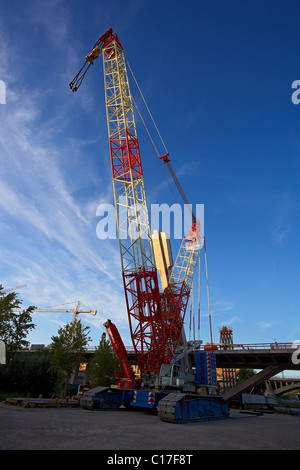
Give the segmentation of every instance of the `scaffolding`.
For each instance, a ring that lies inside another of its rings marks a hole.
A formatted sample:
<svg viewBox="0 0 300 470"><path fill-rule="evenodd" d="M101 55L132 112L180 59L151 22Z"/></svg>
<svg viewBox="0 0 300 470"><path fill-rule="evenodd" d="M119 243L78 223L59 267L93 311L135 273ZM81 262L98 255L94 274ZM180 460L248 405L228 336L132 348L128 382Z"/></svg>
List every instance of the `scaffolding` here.
<svg viewBox="0 0 300 470"><path fill-rule="evenodd" d="M223 393L231 389L236 386L237 382L237 370L230 368L222 368L222 379ZM220 349L233 349L233 331L231 327L227 326L223 326L222 328L219 328L220 336Z"/></svg>

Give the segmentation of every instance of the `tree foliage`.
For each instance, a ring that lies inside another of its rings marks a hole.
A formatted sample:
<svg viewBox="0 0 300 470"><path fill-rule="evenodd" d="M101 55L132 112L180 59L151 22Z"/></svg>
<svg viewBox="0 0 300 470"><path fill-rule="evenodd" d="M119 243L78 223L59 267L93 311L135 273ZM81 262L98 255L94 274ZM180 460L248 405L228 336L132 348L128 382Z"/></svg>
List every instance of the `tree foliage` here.
<svg viewBox="0 0 300 470"><path fill-rule="evenodd" d="M240 384L251 378L256 375L256 374L255 370L251 369L240 369L237 375L237 383ZM252 387L251 392L251 393L258 394L264 394L266 389L265 381L261 383L256 385Z"/></svg>
<svg viewBox="0 0 300 470"><path fill-rule="evenodd" d="M28 347L29 343L25 340L30 330L35 328L31 315L36 307L32 306L17 312L14 310L21 309L21 301L18 297L18 293L12 292L4 294L2 285L0 285L0 339L4 341L6 348L7 358L10 359L15 351L24 347Z"/></svg>
<svg viewBox="0 0 300 470"><path fill-rule="evenodd" d="M78 364L79 359L82 355L91 339L89 336L89 332L90 328L86 326L83 326L81 320L77 320L74 322L68 323L63 327L59 328L58 334L51 337L52 342L50 346L51 352L50 358L52 370L57 371L59 383L62 383L64 388L65 388L74 369Z"/></svg>
<svg viewBox="0 0 300 470"><path fill-rule="evenodd" d="M238 384L242 383L246 380L252 377L256 374L254 370L252 369L240 369L237 374L237 382Z"/></svg>
<svg viewBox="0 0 300 470"><path fill-rule="evenodd" d="M112 349L110 342L103 338L102 338L99 345L96 349L95 353L89 364L88 369L88 374L91 380L93 386L109 386L115 382L115 372L121 370L120 363L118 359L115 355Z"/></svg>
<svg viewBox="0 0 300 470"><path fill-rule="evenodd" d="M14 355L7 365L3 366L0 366L0 396L6 396L10 394L22 396L27 396L28 393L37 398L41 394L45 397L51 397L53 391L56 378L50 368L49 350L45 349L46 350L36 351L33 353L19 353Z"/></svg>

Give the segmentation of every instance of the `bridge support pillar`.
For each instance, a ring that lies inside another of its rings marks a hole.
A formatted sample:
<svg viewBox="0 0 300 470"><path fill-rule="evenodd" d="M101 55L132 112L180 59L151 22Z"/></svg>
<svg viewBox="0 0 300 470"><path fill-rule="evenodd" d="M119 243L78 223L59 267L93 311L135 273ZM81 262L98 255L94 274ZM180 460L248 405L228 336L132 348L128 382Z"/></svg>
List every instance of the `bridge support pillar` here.
<svg viewBox="0 0 300 470"><path fill-rule="evenodd" d="M263 369L252 377L244 381L244 382L229 390L222 395L226 401L229 401L236 397L242 393L246 393L250 389L255 386L263 382L269 378L281 372L281 371L285 369L277 365L270 365Z"/></svg>

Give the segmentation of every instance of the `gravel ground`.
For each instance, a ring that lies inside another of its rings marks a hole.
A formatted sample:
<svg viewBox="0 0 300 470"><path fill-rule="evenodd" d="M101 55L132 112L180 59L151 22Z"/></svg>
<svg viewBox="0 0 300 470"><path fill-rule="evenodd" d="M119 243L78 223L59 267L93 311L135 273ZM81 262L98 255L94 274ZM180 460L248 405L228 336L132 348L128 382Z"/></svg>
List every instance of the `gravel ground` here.
<svg viewBox="0 0 300 470"><path fill-rule="evenodd" d="M0 450L103 450L110 451L117 450L136 451L147 450L151 452L160 451L178 451L183 455L188 451L195 456L197 450L291 450L300 449L300 417L276 413L259 416L240 413L238 410L232 410L230 419L184 424L176 424L161 422L157 416L143 411L91 411L80 408L40 408L28 409L17 406L0 403ZM106 455L115 455L106 451Z"/></svg>

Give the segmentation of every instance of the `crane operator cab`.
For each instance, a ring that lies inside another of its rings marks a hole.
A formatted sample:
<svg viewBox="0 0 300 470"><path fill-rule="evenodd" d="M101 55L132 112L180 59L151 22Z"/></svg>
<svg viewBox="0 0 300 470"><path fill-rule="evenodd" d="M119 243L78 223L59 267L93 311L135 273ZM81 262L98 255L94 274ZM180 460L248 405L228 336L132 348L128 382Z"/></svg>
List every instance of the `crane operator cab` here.
<svg viewBox="0 0 300 470"><path fill-rule="evenodd" d="M159 385L163 388L167 388L180 389L183 391L195 391L196 386L195 381L195 375L181 370L181 367L179 363L173 363L169 364L163 364L161 367L159 377Z"/></svg>

